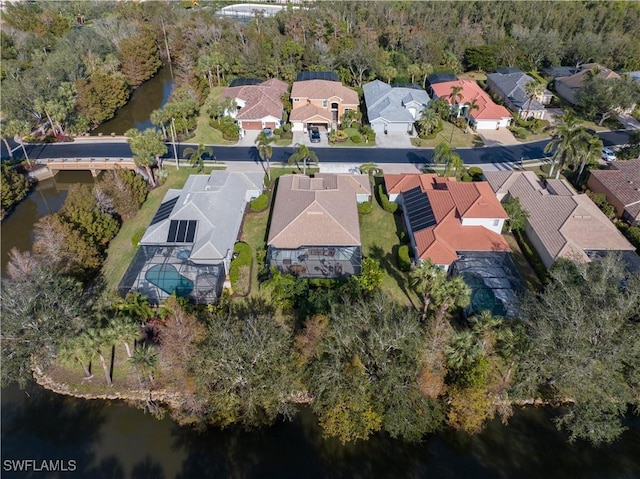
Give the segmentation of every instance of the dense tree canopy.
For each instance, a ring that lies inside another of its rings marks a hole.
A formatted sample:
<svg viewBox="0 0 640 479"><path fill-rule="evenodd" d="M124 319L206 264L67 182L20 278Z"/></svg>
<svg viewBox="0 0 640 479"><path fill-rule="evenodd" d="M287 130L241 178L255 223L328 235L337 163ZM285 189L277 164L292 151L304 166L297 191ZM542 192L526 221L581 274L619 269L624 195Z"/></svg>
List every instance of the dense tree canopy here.
<svg viewBox="0 0 640 479"><path fill-rule="evenodd" d="M9 167L4 163L2 163L0 173L0 190L1 196L0 217L4 217L9 210L26 196L29 191L30 187L29 181L25 175L18 172L14 169Z"/></svg>
<svg viewBox="0 0 640 479"><path fill-rule="evenodd" d="M519 391L529 397L544 397L561 401L570 401L565 412L558 417L557 424L567 430L572 439L583 438L596 444L615 440L623 430L622 419L628 404L639 405L640 391L640 327L640 276L627 274L618 260L610 256L602 260L584 264L575 264L568 261L560 261L550 273L551 281L539 298L532 297L524 304L523 317L529 334L529 348L519 368L520 374Z"/></svg>

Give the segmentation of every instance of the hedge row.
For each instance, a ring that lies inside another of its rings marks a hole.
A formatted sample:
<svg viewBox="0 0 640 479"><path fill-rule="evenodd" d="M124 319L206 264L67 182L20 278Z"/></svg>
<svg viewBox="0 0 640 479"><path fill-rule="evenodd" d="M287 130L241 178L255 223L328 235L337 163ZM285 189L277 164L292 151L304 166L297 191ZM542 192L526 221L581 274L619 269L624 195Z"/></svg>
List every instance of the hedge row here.
<svg viewBox="0 0 640 479"><path fill-rule="evenodd" d="M377 193L378 191L378 197L381 207L386 211L391 213L395 213L398 209L398 204L390 201L384 189L384 185L379 183Z"/></svg>
<svg viewBox="0 0 640 479"><path fill-rule="evenodd" d="M251 211L256 211L254 212L262 211L266 209L268 205L268 194L264 193L262 194L256 198L250 201L250 207Z"/></svg>
<svg viewBox="0 0 640 479"><path fill-rule="evenodd" d="M401 271L409 271L411 267L410 248L407 244L399 246L397 256L397 260L398 266Z"/></svg>

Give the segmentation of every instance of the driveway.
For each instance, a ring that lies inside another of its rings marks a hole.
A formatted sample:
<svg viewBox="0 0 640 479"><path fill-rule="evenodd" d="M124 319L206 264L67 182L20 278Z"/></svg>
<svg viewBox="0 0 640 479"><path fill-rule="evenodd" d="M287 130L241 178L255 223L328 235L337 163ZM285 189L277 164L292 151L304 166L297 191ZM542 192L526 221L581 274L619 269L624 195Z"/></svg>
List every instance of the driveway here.
<svg viewBox="0 0 640 479"><path fill-rule="evenodd" d="M503 127L498 130L489 129L487 130L477 130L476 132L482 139L486 147L487 146L507 145L520 144L513 135L508 129Z"/></svg>
<svg viewBox="0 0 640 479"><path fill-rule="evenodd" d="M305 145L311 148L320 148L329 147L328 136L328 130L324 127L318 127L320 134L320 143L311 143L310 138L308 132L294 132L292 144L294 145L301 144Z"/></svg>
<svg viewBox="0 0 640 479"><path fill-rule="evenodd" d="M389 133L385 134L376 134L376 146L382 148L413 148L413 147L410 141L410 136L406 133Z"/></svg>
<svg viewBox="0 0 640 479"><path fill-rule="evenodd" d="M245 134L243 138L239 139L236 146L244 146L248 147L255 146L255 142L259 134L263 130L245 130Z"/></svg>
<svg viewBox="0 0 640 479"><path fill-rule="evenodd" d="M619 115L618 117L619 121L623 124L626 129L640 129L640 122L633 117L629 115Z"/></svg>

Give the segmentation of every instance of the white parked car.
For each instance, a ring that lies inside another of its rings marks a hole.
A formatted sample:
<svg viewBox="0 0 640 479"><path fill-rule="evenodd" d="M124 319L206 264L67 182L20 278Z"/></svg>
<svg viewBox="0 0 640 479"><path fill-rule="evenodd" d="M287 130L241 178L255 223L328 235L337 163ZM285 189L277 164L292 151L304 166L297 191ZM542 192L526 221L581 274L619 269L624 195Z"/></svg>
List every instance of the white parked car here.
<svg viewBox="0 0 640 479"><path fill-rule="evenodd" d="M607 162L611 162L616 161L616 157L614 151L609 148L603 148L602 151L602 159Z"/></svg>

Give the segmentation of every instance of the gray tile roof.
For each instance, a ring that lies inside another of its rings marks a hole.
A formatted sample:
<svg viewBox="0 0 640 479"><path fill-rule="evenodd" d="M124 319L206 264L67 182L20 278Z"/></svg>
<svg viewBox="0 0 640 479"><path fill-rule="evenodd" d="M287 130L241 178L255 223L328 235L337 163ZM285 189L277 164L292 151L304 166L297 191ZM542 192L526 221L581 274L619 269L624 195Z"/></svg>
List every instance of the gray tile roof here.
<svg viewBox="0 0 640 479"><path fill-rule="evenodd" d="M525 91L525 85L530 82L535 80L530 76L515 68L499 69L496 73L487 74L487 78L492 80L499 91L497 92L510 101L513 106L521 110L543 110L544 106L534 99L529 106L529 99ZM547 90L545 89L545 94L552 94Z"/></svg>
<svg viewBox="0 0 640 479"><path fill-rule="evenodd" d="M577 194L565 180L551 180L548 189L540 182L534 172L512 172L506 180L503 172L485 172L485 177L496 193L508 192L509 196L518 198L523 209L529 213L528 224L540 241L547 254L554 260L560 257L577 258L588 262L585 250L634 250L633 246L627 241L612 223L585 194Z"/></svg>
<svg viewBox="0 0 640 479"><path fill-rule="evenodd" d="M173 188L166 193L163 203L173 198L179 198L166 219L148 227L140 243L144 245L166 245L171 220L197 220L196 232L189 259L198 264L210 264L225 259L233 248L239 231L247 201L262 192L263 175L259 173L248 173L221 171L217 170L208 175L190 175L181 191Z"/></svg>
<svg viewBox="0 0 640 479"><path fill-rule="evenodd" d="M406 107L413 106L416 110L416 118L428 104L430 100L428 94L423 90L404 87L391 87L390 85L379 80L375 80L368 83L363 86L365 101L367 108L369 122L380 118L390 122L414 123L415 119Z"/></svg>

